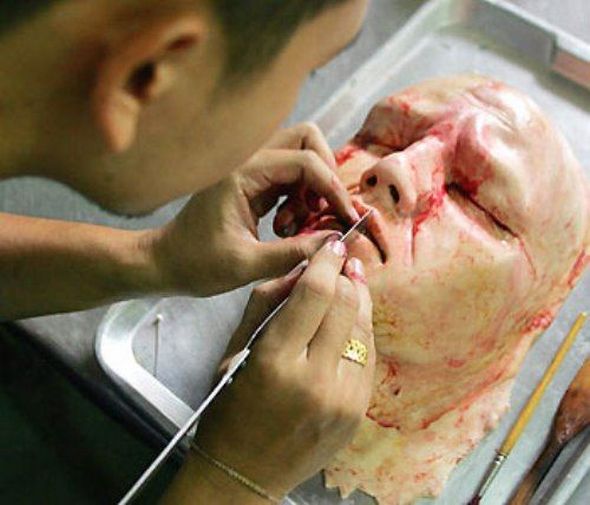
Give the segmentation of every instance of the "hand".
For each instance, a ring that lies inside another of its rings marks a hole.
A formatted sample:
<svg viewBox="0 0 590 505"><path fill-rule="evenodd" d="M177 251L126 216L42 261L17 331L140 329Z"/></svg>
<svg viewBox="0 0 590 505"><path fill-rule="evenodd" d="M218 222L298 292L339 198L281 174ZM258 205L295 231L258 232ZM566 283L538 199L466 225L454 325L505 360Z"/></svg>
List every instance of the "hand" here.
<svg viewBox="0 0 590 505"><path fill-rule="evenodd" d="M283 299L295 283L289 302L270 324L255 346L247 367L240 372L235 381L216 402L200 424L195 441L205 452L235 469L274 495L281 496L323 468L336 452L350 441L368 407L373 380L375 355L372 328L372 304L360 261L356 259L348 260L333 242L322 248L312 260L304 273L269 282L256 289L245 312L245 316L228 349L228 356L241 349L258 324ZM357 339L368 345L369 361L365 367L341 358L341 354L349 338Z"/></svg>
<svg viewBox="0 0 590 505"><path fill-rule="evenodd" d="M352 223L359 218L346 190L330 168L335 164L333 155L321 133L314 125L304 124L280 132L241 168L224 181L194 197L176 219L166 227L151 234L149 243L164 290L200 295L210 295L229 290L255 280L283 275L304 259L312 256L332 233L327 231L271 242L260 242L257 230L258 221L275 206L280 196L298 191L305 187L326 198L343 218Z"/></svg>

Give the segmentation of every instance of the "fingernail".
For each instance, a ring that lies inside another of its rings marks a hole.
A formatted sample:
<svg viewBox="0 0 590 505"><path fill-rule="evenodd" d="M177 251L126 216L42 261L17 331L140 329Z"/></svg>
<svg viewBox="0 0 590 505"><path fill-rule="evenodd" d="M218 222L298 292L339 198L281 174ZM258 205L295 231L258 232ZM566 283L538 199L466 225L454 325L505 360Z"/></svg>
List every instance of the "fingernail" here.
<svg viewBox="0 0 590 505"><path fill-rule="evenodd" d="M328 249L338 256L341 257L345 257L347 253L347 248L345 244L339 240L335 240L328 243Z"/></svg>
<svg viewBox="0 0 590 505"><path fill-rule="evenodd" d="M324 244L335 241L339 241L343 236L342 232L336 231L332 231L324 240ZM317 232L319 234L324 232Z"/></svg>
<svg viewBox="0 0 590 505"><path fill-rule="evenodd" d="M356 280L365 284L367 283L366 272L363 263L357 258L351 258L348 262L351 270L350 277L354 280Z"/></svg>
<svg viewBox="0 0 590 505"><path fill-rule="evenodd" d="M349 210L349 216L352 220L354 223L358 222L361 218L357 210L353 207Z"/></svg>
<svg viewBox="0 0 590 505"><path fill-rule="evenodd" d="M334 231L327 236L324 235L325 232L322 231L318 231L314 233L323 238L323 239L319 244L316 250L316 252L320 250L321 248L329 243L336 241L338 241L342 238L343 234L337 231Z"/></svg>

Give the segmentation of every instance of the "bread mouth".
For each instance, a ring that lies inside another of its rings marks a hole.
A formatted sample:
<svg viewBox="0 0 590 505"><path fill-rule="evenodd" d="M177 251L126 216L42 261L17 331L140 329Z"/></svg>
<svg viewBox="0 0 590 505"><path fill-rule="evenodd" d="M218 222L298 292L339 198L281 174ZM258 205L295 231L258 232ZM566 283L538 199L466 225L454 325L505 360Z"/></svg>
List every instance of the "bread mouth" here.
<svg viewBox="0 0 590 505"><path fill-rule="evenodd" d="M360 204L354 204L357 210L361 216L372 210L372 214L367 219L367 221L357 228L351 235L347 241L353 242L357 240L366 240L373 246L380 259L381 263L386 263L387 257L384 238L375 215L377 209L366 207ZM330 211L313 216L304 227L303 232L310 231L329 230L333 230L345 233L350 229L350 225Z"/></svg>

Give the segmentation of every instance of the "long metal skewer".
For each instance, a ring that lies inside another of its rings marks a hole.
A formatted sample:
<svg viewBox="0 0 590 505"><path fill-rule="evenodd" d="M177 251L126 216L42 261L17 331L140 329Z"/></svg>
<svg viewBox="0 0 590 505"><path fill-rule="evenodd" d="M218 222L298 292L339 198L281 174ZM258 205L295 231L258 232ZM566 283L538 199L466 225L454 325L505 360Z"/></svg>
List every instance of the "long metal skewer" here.
<svg viewBox="0 0 590 505"><path fill-rule="evenodd" d="M158 456L139 478L122 499L118 503L118 505L127 505L132 502L166 461L170 455L196 424L205 411L227 385L231 384L237 371L246 364L247 359L251 352L251 346L268 325L287 303L290 298L286 298L269 314L253 333L244 349L233 358L226 372L211 392ZM367 220L372 211L371 209L338 240L343 242Z"/></svg>
<svg viewBox="0 0 590 505"><path fill-rule="evenodd" d="M181 429L177 433L165 448L145 471L123 498L119 501L119 505L126 505L132 502L150 480L166 461L170 455L198 421L201 416L206 409L226 385L231 383L234 374L243 364L250 353L249 349L246 349L235 357L226 373Z"/></svg>
<svg viewBox="0 0 590 505"><path fill-rule="evenodd" d="M154 348L153 371L153 376L158 379L158 369L159 361L160 343L161 327L164 318L162 314L157 314L154 324Z"/></svg>

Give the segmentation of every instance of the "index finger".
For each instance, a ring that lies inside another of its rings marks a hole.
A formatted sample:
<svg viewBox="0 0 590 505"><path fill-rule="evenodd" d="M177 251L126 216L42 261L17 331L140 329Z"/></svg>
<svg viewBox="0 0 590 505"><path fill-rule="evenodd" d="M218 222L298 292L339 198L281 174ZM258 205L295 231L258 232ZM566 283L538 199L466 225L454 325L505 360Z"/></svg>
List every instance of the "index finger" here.
<svg viewBox="0 0 590 505"><path fill-rule="evenodd" d="M293 354L298 355L306 348L315 335L325 317L332 302L336 289L336 284L344 264L346 254L346 247L341 241L332 241L324 246L310 261L309 265L294 288L288 301L283 309L272 322L261 344L277 349L282 348Z"/></svg>
<svg viewBox="0 0 590 505"><path fill-rule="evenodd" d="M354 207L349 194L344 185L333 171L326 164L315 151L307 150L276 150L267 151L262 161L246 173L248 180L244 187L244 192L249 200L253 200L263 193L277 187L282 187L300 184L326 198L334 207L337 212L348 221L353 223L359 220L360 216Z"/></svg>
<svg viewBox="0 0 590 505"><path fill-rule="evenodd" d="M311 150L315 151L324 162L332 169L336 169L336 159L328 143L319 127L315 123L309 122L305 122L280 131L267 143L266 147L277 149Z"/></svg>

